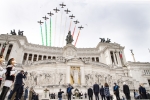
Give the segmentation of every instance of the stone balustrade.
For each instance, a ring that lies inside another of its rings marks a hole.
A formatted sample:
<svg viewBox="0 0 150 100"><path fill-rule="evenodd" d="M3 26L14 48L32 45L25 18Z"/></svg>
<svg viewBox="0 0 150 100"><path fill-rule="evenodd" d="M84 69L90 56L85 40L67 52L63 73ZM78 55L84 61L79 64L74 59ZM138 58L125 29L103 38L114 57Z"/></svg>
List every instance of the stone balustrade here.
<svg viewBox="0 0 150 100"><path fill-rule="evenodd" d="M149 69L145 69L144 71L143 69L143 75L147 75L145 76L149 75L148 76L150 75L150 70Z"/></svg>

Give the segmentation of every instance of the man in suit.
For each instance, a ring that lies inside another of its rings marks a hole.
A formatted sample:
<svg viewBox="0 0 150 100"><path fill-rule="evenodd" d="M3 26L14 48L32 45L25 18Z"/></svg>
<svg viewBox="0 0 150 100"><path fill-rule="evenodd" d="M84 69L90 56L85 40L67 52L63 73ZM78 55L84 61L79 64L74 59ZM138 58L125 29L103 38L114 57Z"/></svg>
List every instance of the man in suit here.
<svg viewBox="0 0 150 100"><path fill-rule="evenodd" d="M88 92L89 100L93 100L93 90L90 88L89 87L87 94Z"/></svg>
<svg viewBox="0 0 150 100"><path fill-rule="evenodd" d="M113 88L114 94L116 95L116 99L119 100L120 100L119 91L119 86L115 83L114 82L115 86Z"/></svg>
<svg viewBox="0 0 150 100"><path fill-rule="evenodd" d="M147 99L146 90L143 86L143 85L142 83L139 87L139 93L142 97L142 99Z"/></svg>
<svg viewBox="0 0 150 100"><path fill-rule="evenodd" d="M24 83L23 83L19 90L19 94L18 98L21 99L24 91Z"/></svg>
<svg viewBox="0 0 150 100"><path fill-rule="evenodd" d="M67 90L68 100L72 100L71 99L72 92L71 92L73 88L69 83Z"/></svg>
<svg viewBox="0 0 150 100"><path fill-rule="evenodd" d="M105 100L105 97L103 85L102 85L100 89L100 93L102 100L104 99Z"/></svg>
<svg viewBox="0 0 150 100"><path fill-rule="evenodd" d="M26 78L27 73L23 73L25 72L22 70L17 74L15 84L14 82L14 87L8 99L9 100L11 100L12 97L15 92L16 92L16 100L19 100L19 91L23 83L23 78Z"/></svg>
<svg viewBox="0 0 150 100"><path fill-rule="evenodd" d="M95 96L96 100L99 100L99 93L100 89L98 84L95 82L94 86L93 84L93 89Z"/></svg>
<svg viewBox="0 0 150 100"><path fill-rule="evenodd" d="M61 88L59 92L58 91L58 96L59 100L62 100L62 93L64 93L64 91L61 91Z"/></svg>
<svg viewBox="0 0 150 100"><path fill-rule="evenodd" d="M123 84L123 91L125 95L127 100L130 100L130 92L129 87L130 86L126 85L125 81Z"/></svg>

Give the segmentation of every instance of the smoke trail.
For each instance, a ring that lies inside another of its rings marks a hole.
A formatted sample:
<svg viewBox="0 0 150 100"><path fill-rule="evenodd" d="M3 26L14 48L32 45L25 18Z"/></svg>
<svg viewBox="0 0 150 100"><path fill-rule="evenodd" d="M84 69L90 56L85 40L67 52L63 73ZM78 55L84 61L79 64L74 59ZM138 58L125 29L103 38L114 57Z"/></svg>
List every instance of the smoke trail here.
<svg viewBox="0 0 150 100"><path fill-rule="evenodd" d="M56 36L56 26L57 20L57 16L56 14L55 23L55 32L54 36L55 34L54 41L54 47L56 43L55 44Z"/></svg>
<svg viewBox="0 0 150 100"><path fill-rule="evenodd" d="M66 29L67 17L66 15L65 25L63 38L62 46L64 45L64 41L66 40L64 40Z"/></svg>
<svg viewBox="0 0 150 100"><path fill-rule="evenodd" d="M50 19L50 47L52 43L51 42L51 16Z"/></svg>
<svg viewBox="0 0 150 100"><path fill-rule="evenodd" d="M80 30L79 30L75 43L75 47L76 46L76 42L77 43L80 32Z"/></svg>
<svg viewBox="0 0 150 100"><path fill-rule="evenodd" d="M42 44L43 46L44 44L43 36L42 29L42 25L40 25L41 32Z"/></svg>
<svg viewBox="0 0 150 100"><path fill-rule="evenodd" d="M74 30L72 34L72 38L73 37L75 32L76 26L75 24Z"/></svg>
<svg viewBox="0 0 150 100"><path fill-rule="evenodd" d="M61 14L61 18L60 29L59 41L59 45L60 47L60 43L61 31L62 19L63 11Z"/></svg>

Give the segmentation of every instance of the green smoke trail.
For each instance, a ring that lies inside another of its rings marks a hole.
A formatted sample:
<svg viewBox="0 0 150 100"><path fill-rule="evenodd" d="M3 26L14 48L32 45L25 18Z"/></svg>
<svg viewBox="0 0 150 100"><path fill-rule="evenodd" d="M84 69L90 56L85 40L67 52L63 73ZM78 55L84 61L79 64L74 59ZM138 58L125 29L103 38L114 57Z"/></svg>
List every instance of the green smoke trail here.
<svg viewBox="0 0 150 100"><path fill-rule="evenodd" d="M51 16L50 19L50 47L52 43L51 42Z"/></svg>
<svg viewBox="0 0 150 100"><path fill-rule="evenodd" d="M42 30L42 25L40 25L41 33L42 41L42 45L44 45L43 35Z"/></svg>

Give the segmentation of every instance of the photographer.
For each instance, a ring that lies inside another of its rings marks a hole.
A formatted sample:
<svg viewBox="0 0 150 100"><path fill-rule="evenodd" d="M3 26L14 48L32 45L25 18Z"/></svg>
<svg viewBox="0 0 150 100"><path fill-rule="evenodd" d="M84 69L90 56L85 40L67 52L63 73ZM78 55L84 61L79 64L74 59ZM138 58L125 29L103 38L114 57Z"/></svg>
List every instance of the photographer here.
<svg viewBox="0 0 150 100"><path fill-rule="evenodd" d="M71 100L71 96L72 94L71 90L74 88L69 84L67 90L67 92L68 100Z"/></svg>
<svg viewBox="0 0 150 100"><path fill-rule="evenodd" d="M23 78L26 78L27 72L23 73L25 72L22 70L21 69L20 73L17 74L15 84L14 82L14 87L11 94L10 95L8 99L9 100L11 100L13 94L16 92L16 100L19 100L18 95L19 97L19 91L23 83Z"/></svg>
<svg viewBox="0 0 150 100"><path fill-rule="evenodd" d="M58 96L59 100L62 100L62 93L64 93L64 91L61 91L61 88L59 92L58 91Z"/></svg>

